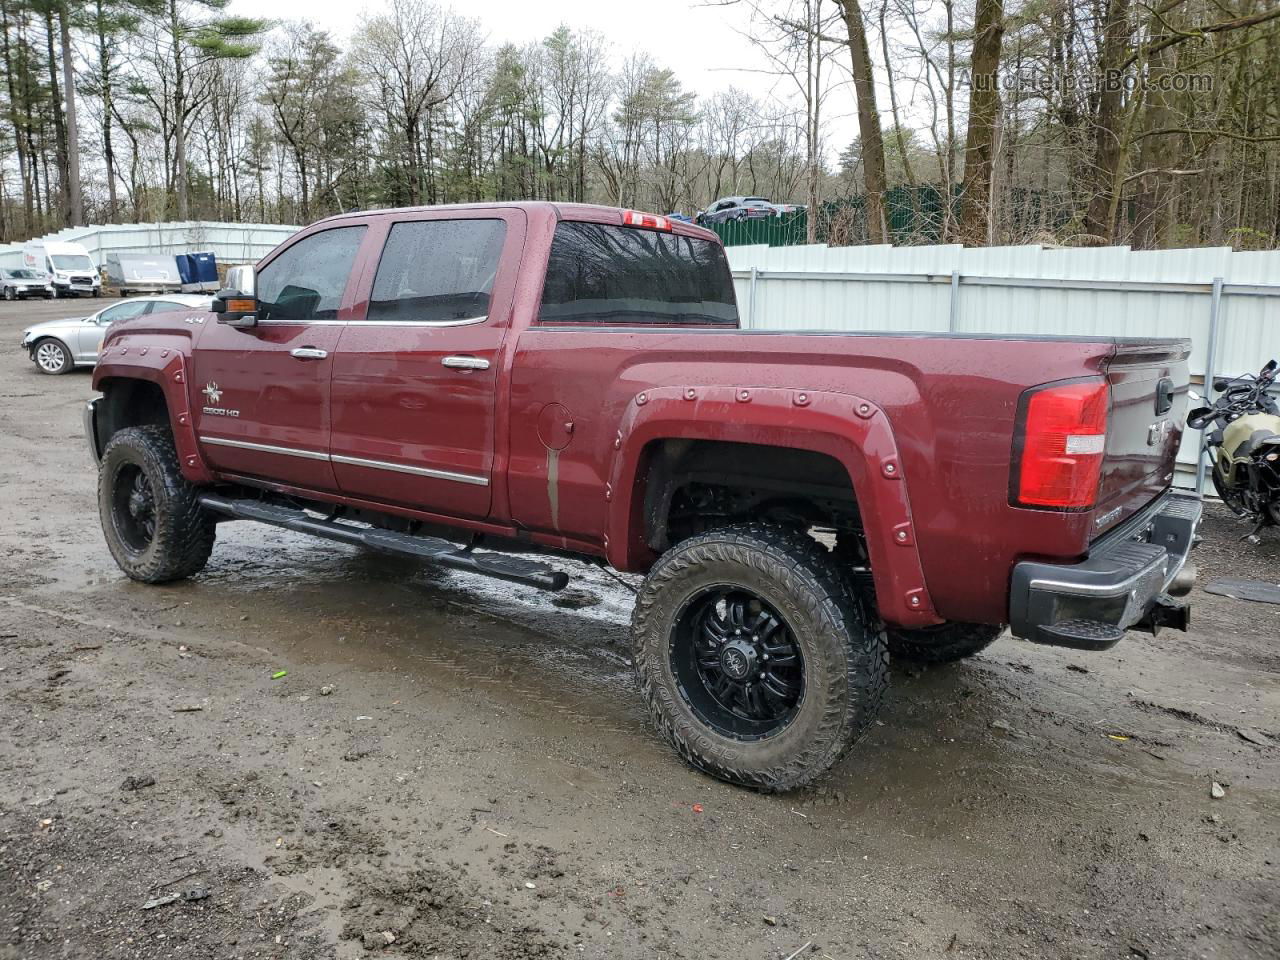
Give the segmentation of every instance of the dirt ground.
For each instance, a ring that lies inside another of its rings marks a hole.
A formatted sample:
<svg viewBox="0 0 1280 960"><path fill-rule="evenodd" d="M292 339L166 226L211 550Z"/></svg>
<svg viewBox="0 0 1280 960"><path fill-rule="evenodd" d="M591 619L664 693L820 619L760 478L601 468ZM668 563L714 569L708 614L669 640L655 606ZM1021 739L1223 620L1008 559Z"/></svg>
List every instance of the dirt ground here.
<svg viewBox="0 0 1280 960"><path fill-rule="evenodd" d="M1082 654L1002 639L981 656L953 668L894 672L890 703L870 737L817 789L766 797L717 783L686 768L649 729L632 688L627 653L628 591L598 571L567 564L577 583L557 597L242 523L222 526L210 567L193 581L158 589L121 576L102 542L79 411L90 390L88 372L43 377L17 348L24 323L102 304L0 304L0 960L48 958L757 958L1280 958L1280 607L1194 593L1194 631L1132 636L1108 653ZM1215 510L1198 556L1202 584L1217 574L1280 580L1280 535L1270 531L1258 547L1237 543L1242 527ZM174 892L192 897L144 909Z"/></svg>

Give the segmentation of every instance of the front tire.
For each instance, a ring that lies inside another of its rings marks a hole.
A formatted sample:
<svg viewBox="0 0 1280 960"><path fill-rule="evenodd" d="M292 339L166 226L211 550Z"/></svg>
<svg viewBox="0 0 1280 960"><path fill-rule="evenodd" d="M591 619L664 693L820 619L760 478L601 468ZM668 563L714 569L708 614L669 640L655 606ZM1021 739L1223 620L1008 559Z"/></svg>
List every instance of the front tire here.
<svg viewBox="0 0 1280 960"><path fill-rule="evenodd" d="M810 783L843 757L863 734L881 706L888 683L888 657L882 624L849 589L825 549L802 531L774 524L744 523L691 538L670 549L650 571L637 597L632 630L634 661L640 688L656 728L692 766L722 780L767 792L790 790Z"/></svg>
<svg viewBox="0 0 1280 960"><path fill-rule="evenodd" d="M215 523L199 506L196 489L182 477L172 437L167 428L155 425L122 429L112 437L103 454L99 473L98 496L101 523L110 552L123 572L132 579L148 583L163 583L190 577L205 567L215 540Z"/></svg>
<svg viewBox="0 0 1280 960"><path fill-rule="evenodd" d="M58 375L66 373L71 370L74 364L69 348L61 342L52 338L47 338L37 342L34 347L33 354L37 367L41 373L48 375Z"/></svg>
<svg viewBox="0 0 1280 960"><path fill-rule="evenodd" d="M13 301L17 299L16 289L12 287L4 287L4 299L7 301Z"/></svg>

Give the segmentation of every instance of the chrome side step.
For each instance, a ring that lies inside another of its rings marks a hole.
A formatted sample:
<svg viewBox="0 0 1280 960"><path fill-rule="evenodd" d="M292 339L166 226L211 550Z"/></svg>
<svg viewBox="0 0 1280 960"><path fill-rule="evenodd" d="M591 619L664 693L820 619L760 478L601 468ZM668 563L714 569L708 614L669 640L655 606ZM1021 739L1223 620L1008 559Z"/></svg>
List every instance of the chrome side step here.
<svg viewBox="0 0 1280 960"><path fill-rule="evenodd" d="M569 581L568 575L538 562L499 553L477 553L440 538L410 534L316 518L299 509L254 500L232 499L213 493L199 495L199 502L206 510L236 519L251 520L335 541L364 546L386 552L413 556L429 560L440 565L552 591L563 589Z"/></svg>

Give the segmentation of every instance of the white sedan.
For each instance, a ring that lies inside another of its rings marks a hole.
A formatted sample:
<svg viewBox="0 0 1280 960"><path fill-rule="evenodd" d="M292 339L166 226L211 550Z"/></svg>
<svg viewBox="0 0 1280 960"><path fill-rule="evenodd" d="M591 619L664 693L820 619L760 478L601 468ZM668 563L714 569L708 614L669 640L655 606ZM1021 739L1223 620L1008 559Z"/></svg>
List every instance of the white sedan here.
<svg viewBox="0 0 1280 960"><path fill-rule="evenodd" d="M91 366L95 364L107 329L113 322L149 314L176 311L208 311L213 299L207 295L172 294L129 298L109 305L87 317L48 321L33 325L23 331L22 347L42 373L53 375L65 373L78 366Z"/></svg>

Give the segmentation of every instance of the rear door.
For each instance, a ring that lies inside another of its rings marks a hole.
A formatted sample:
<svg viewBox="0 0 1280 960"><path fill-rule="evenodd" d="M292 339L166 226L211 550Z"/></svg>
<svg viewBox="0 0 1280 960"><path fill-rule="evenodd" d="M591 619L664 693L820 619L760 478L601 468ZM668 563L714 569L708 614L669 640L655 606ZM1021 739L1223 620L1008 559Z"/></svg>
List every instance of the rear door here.
<svg viewBox="0 0 1280 960"><path fill-rule="evenodd" d="M334 472L341 491L350 496L456 517L485 518L490 511L495 432L495 397L500 378L500 353L507 330L525 232L525 214L516 208L396 214L385 219L386 240L369 286L366 311L344 328L333 369L333 425L331 449Z"/></svg>
<svg viewBox="0 0 1280 960"><path fill-rule="evenodd" d="M1188 403L1190 342L1181 340L1150 340L1119 343L1106 371L1111 391L1111 406L1094 523L1095 537L1134 514L1172 484Z"/></svg>
<svg viewBox="0 0 1280 960"><path fill-rule="evenodd" d="M224 474L314 490L337 489L329 459L329 395L333 356L358 283L348 281L368 230L367 223L342 223L302 236L273 255L257 272L258 324L245 330L216 322L210 313L194 352L192 394L200 443L212 468Z"/></svg>

